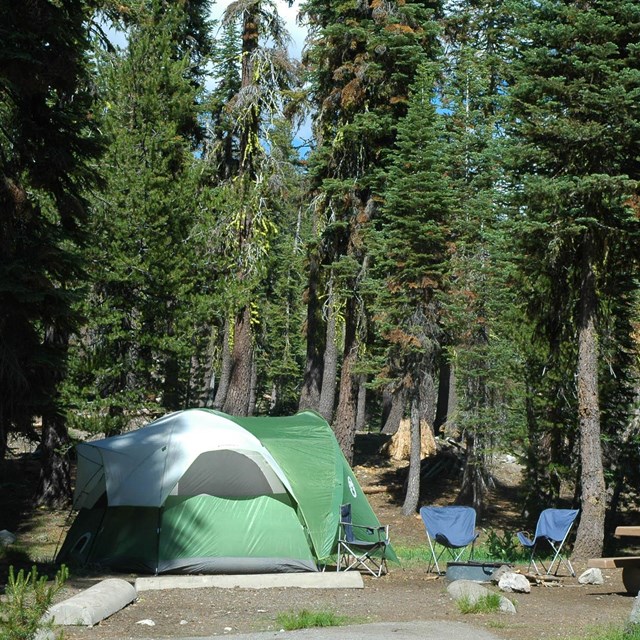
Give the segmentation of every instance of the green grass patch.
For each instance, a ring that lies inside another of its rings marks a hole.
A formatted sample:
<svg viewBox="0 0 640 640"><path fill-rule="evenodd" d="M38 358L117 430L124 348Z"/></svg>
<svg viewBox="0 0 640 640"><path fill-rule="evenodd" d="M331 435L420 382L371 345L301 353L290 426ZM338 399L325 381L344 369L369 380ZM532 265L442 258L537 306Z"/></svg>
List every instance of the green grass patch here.
<svg viewBox="0 0 640 640"><path fill-rule="evenodd" d="M630 624L626 627L617 627L612 626L602 627L595 627L584 632L579 636L568 636L565 640L640 640L640 624Z"/></svg>
<svg viewBox="0 0 640 640"><path fill-rule="evenodd" d="M416 567L427 566L431 557L431 552L428 546L398 546L394 545L394 549L403 567L409 568L412 567Z"/></svg>
<svg viewBox="0 0 640 640"><path fill-rule="evenodd" d="M500 610L501 596L495 593L491 593L472 601L469 597L464 597L457 600L457 605L461 613L466 614L472 614L493 613Z"/></svg>
<svg viewBox="0 0 640 640"><path fill-rule="evenodd" d="M326 611L312 611L304 609L297 612L291 611L278 614L276 620L278 625L283 629L287 631L318 627L328 627L339 626L347 624L350 620L345 616L340 616L332 612Z"/></svg>

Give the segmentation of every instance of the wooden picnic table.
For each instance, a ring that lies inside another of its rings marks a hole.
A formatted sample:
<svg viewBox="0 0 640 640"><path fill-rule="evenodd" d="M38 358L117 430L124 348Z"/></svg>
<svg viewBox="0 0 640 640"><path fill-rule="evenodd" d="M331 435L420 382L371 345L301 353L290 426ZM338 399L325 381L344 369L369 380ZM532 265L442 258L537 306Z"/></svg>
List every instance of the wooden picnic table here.
<svg viewBox="0 0 640 640"><path fill-rule="evenodd" d="M618 526L615 530L614 536L618 537L629 537L640 536L640 526Z"/></svg>
<svg viewBox="0 0 640 640"><path fill-rule="evenodd" d="M588 567L605 569L622 568L622 579L626 589L630 593L638 593L640 590L640 556L624 556L620 557L595 558L588 561ZM615 530L614 537L640 537L640 526L619 526Z"/></svg>

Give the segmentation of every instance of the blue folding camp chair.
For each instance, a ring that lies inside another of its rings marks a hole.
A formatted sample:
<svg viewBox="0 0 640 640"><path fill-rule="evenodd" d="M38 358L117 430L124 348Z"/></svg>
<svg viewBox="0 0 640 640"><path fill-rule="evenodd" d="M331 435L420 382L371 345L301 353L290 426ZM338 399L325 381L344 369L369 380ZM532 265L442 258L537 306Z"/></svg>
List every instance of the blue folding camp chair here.
<svg viewBox="0 0 640 640"><path fill-rule="evenodd" d="M472 507L458 506L430 506L420 508L420 514L425 526L431 552L431 559L427 569L428 572L435 566L437 573L442 573L438 561L446 551L454 561L458 561L465 549L471 544L470 557L473 557L474 543L480 533L475 530L476 512Z"/></svg>
<svg viewBox="0 0 640 640"><path fill-rule="evenodd" d="M536 574L541 574L534 557L538 555L538 561L542 568L549 575L557 561L555 576L563 561L574 578L576 574L569 560L563 553L563 547L573 524L579 512L579 509L556 509L550 508L542 511L538 520L534 536L532 540L527 533L523 531L518 532L517 536L522 546L531 551L528 572L533 564ZM547 570L540 556L540 547L546 543L550 546L554 554L548 569Z"/></svg>
<svg viewBox="0 0 640 640"><path fill-rule="evenodd" d="M337 571L346 571L362 568L375 577L379 577L387 571L386 551L389 545L389 525L371 527L366 525L353 523L351 504L347 503L340 506L340 530L338 540L338 554Z"/></svg>

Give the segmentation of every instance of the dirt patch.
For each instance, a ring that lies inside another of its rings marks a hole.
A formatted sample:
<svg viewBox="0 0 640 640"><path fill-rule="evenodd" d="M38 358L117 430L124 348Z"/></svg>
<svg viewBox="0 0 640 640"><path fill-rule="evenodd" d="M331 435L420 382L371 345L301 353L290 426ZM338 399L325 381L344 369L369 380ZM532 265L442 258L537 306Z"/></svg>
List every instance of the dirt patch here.
<svg viewBox="0 0 640 640"><path fill-rule="evenodd" d="M389 574L379 579L364 577L365 589L342 590L281 588L265 589L208 589L156 591L142 592L139 600L93 628L73 627L64 631L67 638L78 640L132 639L229 635L278 629L277 620L278 613L303 610L328 611L347 617L354 623L383 622L400 622L418 620L460 621L485 629L504 639L532 640L540 638L584 637L591 627L624 624L632 608L633 598L625 594L619 576L614 572L609 573L603 586L580 586L574 578L562 578L557 586L534 586L530 594L519 594L512 598L516 603L517 611L515 615L501 613L477 615L462 615L447 592L445 580L427 575L423 570L393 568ZM72 593L87 585L76 582L66 593ZM141 622L153 620L153 627Z"/></svg>
<svg viewBox="0 0 640 640"><path fill-rule="evenodd" d="M390 573L380 579L364 576L365 589L334 590L282 588L266 589L208 589L153 591L143 592L138 600L93 628L73 627L65 628L65 637L74 640L133 639L230 635L278 629L278 613L304 610L331 611L356 623L424 620L462 621L506 639L531 640L542 638L582 637L594 626L623 625L631 611L634 599L625 592L619 570L605 571L605 584L601 586L583 586L574 578L564 576L553 586L533 586L531 594L518 594L512 597L517 607L517 614L462 615L447 592L445 580L426 573L422 568L392 566ZM406 463L389 461L377 455L380 438L370 438L365 442L361 441L354 469L362 486L371 491L368 497L381 522L390 525L392 541L399 546L427 545L424 527L418 515L403 516L401 511ZM4 490L0 496L0 513L6 516L6 524L0 521L0 529L7 528L18 533L21 547L45 562L51 560L68 524L67 513L29 510L29 485L38 467L30 457L15 461L15 478L4 476ZM478 523L484 537L488 528L514 530L521 527L521 515L519 510L520 466L506 458L497 468L490 509ZM455 479L443 476L424 485L421 504L447 504L453 499L457 486ZM65 588L59 599L74 595L106 576L74 577ZM0 565L0 582L4 583L8 562ZM574 562L578 576L585 567ZM119 576L133 581L134 576Z"/></svg>

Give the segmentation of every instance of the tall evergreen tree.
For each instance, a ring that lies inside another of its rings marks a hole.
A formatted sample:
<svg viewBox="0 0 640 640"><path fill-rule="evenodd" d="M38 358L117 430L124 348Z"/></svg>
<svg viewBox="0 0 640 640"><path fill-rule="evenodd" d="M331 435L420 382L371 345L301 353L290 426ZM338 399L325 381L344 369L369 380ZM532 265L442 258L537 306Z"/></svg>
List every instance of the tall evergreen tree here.
<svg viewBox="0 0 640 640"><path fill-rule="evenodd" d="M433 55L437 26L433 19L438 2L410 1L403 3L346 3L309 0L302 5L311 33L308 51L312 101L317 111L314 123L317 146L310 161L317 239L310 252L310 281L308 287L307 340L319 341L327 332L318 324L322 322L320 299L329 294L335 299L333 306L343 311L342 357L338 399L333 426L343 451L348 459L352 458L356 424L356 411L360 374L358 367L359 353L366 336L365 312L359 293L360 284L366 275L369 259L364 237L366 229L376 214L379 196L376 192L376 181L385 161L383 151L393 145L398 120L406 114L409 87L421 60ZM308 346L302 404L319 402L323 376L319 345L313 342ZM323 271L331 275L323 284Z"/></svg>
<svg viewBox="0 0 640 640"><path fill-rule="evenodd" d="M240 0L229 5L224 15L225 35L218 66L224 72L216 96L226 95L228 101L221 109L219 100L213 104L212 116L219 143L213 147L210 159L217 165L212 177L226 178L220 186L213 212L213 226L224 225L228 231L219 241L220 249L229 261L229 281L226 293L222 374L215 400L215 405L232 414L246 415L254 411L256 363L255 313L272 240L277 231L282 205L279 191L265 147L269 145L274 122L285 115L289 93L298 83L298 69L286 52L287 35L274 3L268 0ZM240 42L234 43L233 39L237 34Z"/></svg>
<svg viewBox="0 0 640 640"><path fill-rule="evenodd" d="M143 5L130 29L127 49L107 57L101 65L104 93L102 129L110 139L105 161L105 190L96 201L91 228L95 239L90 251L92 286L87 307L88 326L78 344L75 377L84 418L94 417L99 431L118 432L142 409L153 413L181 408L187 397L196 320L193 312L195 276L189 237L193 214L194 154L202 134L198 116L199 71L189 44L198 41L188 35L189 16L182 3L169 4L156 0ZM199 3L200 11L206 12L206 3Z"/></svg>
<svg viewBox="0 0 640 640"><path fill-rule="evenodd" d="M479 514L485 509L488 490L487 477L492 448L513 435L512 403L523 396L522 377L518 370L518 345L514 341L514 289L509 283L510 244L504 241L506 218L503 205L504 168L501 161L505 118L503 95L511 49L510 40L513 23L512 4L509 0L454 0L446 3L444 22L445 71L442 86L442 105L447 117L451 163L449 173L456 196L456 211L452 225L451 263L445 340L446 356L443 360L441 382L447 382L451 368L457 387L457 406L441 410L437 427L446 427L452 433L460 433L466 449L463 479L458 501L474 506ZM440 404L446 406L446 396Z"/></svg>
<svg viewBox="0 0 640 640"><path fill-rule="evenodd" d="M606 500L601 437L601 392L602 332L605 310L612 310L611 302L633 288L633 275L628 266L637 260L638 232L638 209L635 197L638 187L638 143L640 131L640 52L637 45L640 34L640 7L637 2L624 0L572 1L547 0L522 4L527 13L521 17L519 54L511 82L514 152L523 192L519 220L524 270L534 277L536 285L547 284L533 296L538 304L532 310L553 345L576 339L575 377L577 389L577 422L579 430L581 513L574 553L582 557L602 554Z"/></svg>
<svg viewBox="0 0 640 640"><path fill-rule="evenodd" d="M433 383L441 338L441 322L438 297L444 286L448 262L449 217L452 206L452 193L446 173L447 161L447 145L442 119L436 112L434 72L422 64L410 92L407 115L398 123L398 136L385 177L384 200L372 252L375 259L374 280L385 283L379 292L375 313L381 335L387 346L383 370L385 377L398 377L411 404L411 422L412 442L408 489L403 508L404 515L415 513L419 498L421 423L425 417L421 409L420 393L426 382Z"/></svg>
<svg viewBox="0 0 640 640"><path fill-rule="evenodd" d="M79 319L74 305L83 276L80 252L86 233L86 195L96 176L93 163L99 151L87 53L90 11L83 0L35 1L26 3L2 2L0 29L0 383L0 462L4 457L8 431L29 431L36 416L42 416L42 446L43 458L38 500L51 506L63 505L70 496L69 440L58 390L66 365L68 340Z"/></svg>

